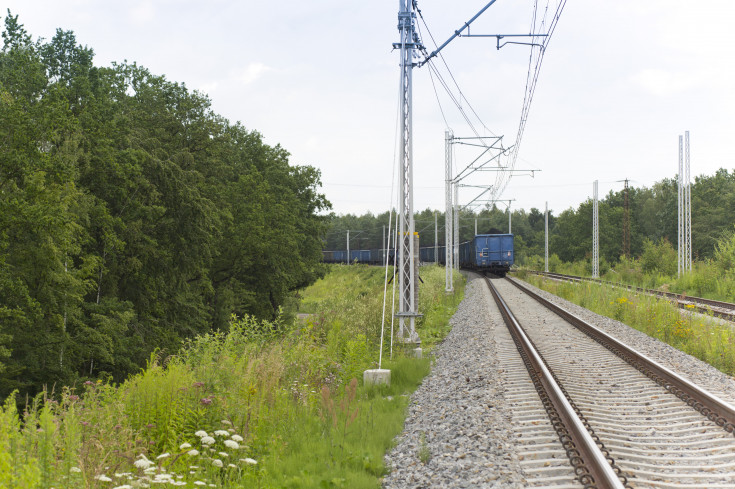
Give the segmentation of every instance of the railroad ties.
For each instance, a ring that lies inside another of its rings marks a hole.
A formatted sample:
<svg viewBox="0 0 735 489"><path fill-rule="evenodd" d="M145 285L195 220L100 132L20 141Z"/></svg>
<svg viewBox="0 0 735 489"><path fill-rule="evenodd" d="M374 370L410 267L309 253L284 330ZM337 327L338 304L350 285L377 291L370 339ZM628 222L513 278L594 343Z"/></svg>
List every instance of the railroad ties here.
<svg viewBox="0 0 735 489"><path fill-rule="evenodd" d="M513 405L513 429L517 434L521 461L529 487L646 488L735 488L735 407L611 337L594 326L552 304L511 279L487 280L509 330L496 329L499 360L506 387L506 396Z"/></svg>

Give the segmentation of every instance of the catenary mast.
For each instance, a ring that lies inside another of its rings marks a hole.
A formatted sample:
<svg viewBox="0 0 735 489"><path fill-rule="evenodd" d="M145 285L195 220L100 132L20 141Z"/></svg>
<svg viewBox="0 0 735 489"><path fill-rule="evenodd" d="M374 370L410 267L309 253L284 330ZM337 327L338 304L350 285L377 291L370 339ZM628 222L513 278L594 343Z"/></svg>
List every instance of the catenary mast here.
<svg viewBox="0 0 735 489"><path fill-rule="evenodd" d="M400 298L399 307L399 338L407 342L421 343L415 329L415 320L418 315L417 306L417 276L415 252L416 245L413 209L412 99L412 76L414 52L420 45L415 29L415 17L412 0L399 0L398 27L401 42L393 45L400 50L400 129L401 141L400 160L401 164L400 171L401 188L400 195L399 239L398 260Z"/></svg>

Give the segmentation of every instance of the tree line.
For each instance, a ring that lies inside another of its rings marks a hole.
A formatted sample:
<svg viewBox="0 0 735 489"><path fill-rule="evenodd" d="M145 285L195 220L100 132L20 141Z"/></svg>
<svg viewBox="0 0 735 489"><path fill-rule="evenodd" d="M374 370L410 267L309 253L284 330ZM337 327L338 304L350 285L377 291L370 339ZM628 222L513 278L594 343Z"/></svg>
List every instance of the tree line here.
<svg viewBox="0 0 735 489"><path fill-rule="evenodd" d="M725 234L733 232L735 201L735 171L720 169L713 175L699 175L692 184L692 251L695 259L712 258L718 242ZM628 187L628 198L630 237L630 255L639 257L654 244L665 242L677 247L677 179L666 178L649 187ZM592 200L588 199L576 208L569 208L557 214L549 211L549 253L566 262L589 261L592 253ZM388 226L389 212L376 215L369 213L359 216L352 214L333 216L326 240L325 249L346 249L346 232L349 228L351 249L382 247L383 228ZM625 189L610 192L599 200L600 258L608 264L616 263L624 253L623 244L623 232L625 205ZM545 226L543 209L512 209L512 231L515 236L517 260L522 263L531 257L544 257ZM475 233L475 219L478 233L504 233L508 231L508 210L492 206L477 211L463 210L460 214L460 242L469 240ZM439 231L437 241L439 245L445 244L444 223L444 212L427 209L415 214L416 228L420 235L420 246L435 246L435 214ZM392 222L395 227L395 213Z"/></svg>
<svg viewBox="0 0 735 489"><path fill-rule="evenodd" d="M94 50L77 43L74 32L59 29L51 40L34 40L9 10L4 20L0 58L0 397L16 389L31 394L43 386L64 385L89 377L121 379L140 368L156 348L174 354L182 339L227 326L231 314L273 318L288 295L323 275L320 252L327 221L323 214L331 205L320 192L320 172L313 167L291 165L285 148L264 144L262 135L213 112L209 98L134 63L115 63L107 67L94 66Z"/></svg>

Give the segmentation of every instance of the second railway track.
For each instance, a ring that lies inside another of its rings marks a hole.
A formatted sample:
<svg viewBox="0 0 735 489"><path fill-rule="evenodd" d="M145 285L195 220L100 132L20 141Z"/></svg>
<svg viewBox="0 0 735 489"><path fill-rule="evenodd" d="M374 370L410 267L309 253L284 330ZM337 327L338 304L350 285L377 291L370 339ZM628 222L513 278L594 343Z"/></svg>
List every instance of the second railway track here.
<svg viewBox="0 0 735 489"><path fill-rule="evenodd" d="M732 433L732 418L735 408L716 398L709 401L695 397L696 391L686 393L666 379L655 382L640 371L657 372L655 367L634 367L505 280L492 280L498 292L515 316L574 406L586 421L623 476L617 486L596 481L593 487L620 487L623 483L632 488L735 488L735 438ZM548 419L539 408L544 404L533 396L518 367L518 354L504 347L502 360L508 395L516 405L514 425L519 434L519 444L525 454L523 463L529 483L538 487L574 487L575 476L577 487L583 487L569 462L561 463L565 452ZM500 334L496 341L512 344Z"/></svg>

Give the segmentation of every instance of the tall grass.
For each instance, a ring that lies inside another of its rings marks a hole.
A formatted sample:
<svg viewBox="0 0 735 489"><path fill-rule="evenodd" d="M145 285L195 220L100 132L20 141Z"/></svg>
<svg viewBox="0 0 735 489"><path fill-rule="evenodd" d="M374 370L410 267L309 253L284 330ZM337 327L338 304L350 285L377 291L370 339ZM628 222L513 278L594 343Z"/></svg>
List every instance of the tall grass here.
<svg viewBox="0 0 735 489"><path fill-rule="evenodd" d="M710 364L728 375L735 375L735 332L731 326L722 324L709 315L693 314L693 306L688 310L682 310L672 302L644 294L636 294L624 289L592 283L574 283L553 281L532 275L525 278L529 283L600 314L620 321L697 358Z"/></svg>
<svg viewBox="0 0 735 489"><path fill-rule="evenodd" d="M201 485L220 487L377 487L384 470L382 457L402 425L409 394L429 371L431 361L384 355L384 367L392 370L392 385L367 388L361 384L362 371L375 365L378 357L383 281L382 269L358 266L335 266L327 277L302 293L301 309L313 314L303 321L258 321L250 317L232 318L228 331L215 332L190 339L175 356L153 355L143 370L119 386L100 381L48 391L22 403L12 395L0 410L0 488L92 488L143 487L157 482L190 487ZM424 316L418 323L419 334L426 338L425 346L436 344L448 331L448 321L462 295L462 279L457 277L454 296L444 294L444 269L428 266L421 271L420 299ZM16 410L18 404L27 406L21 413Z"/></svg>

